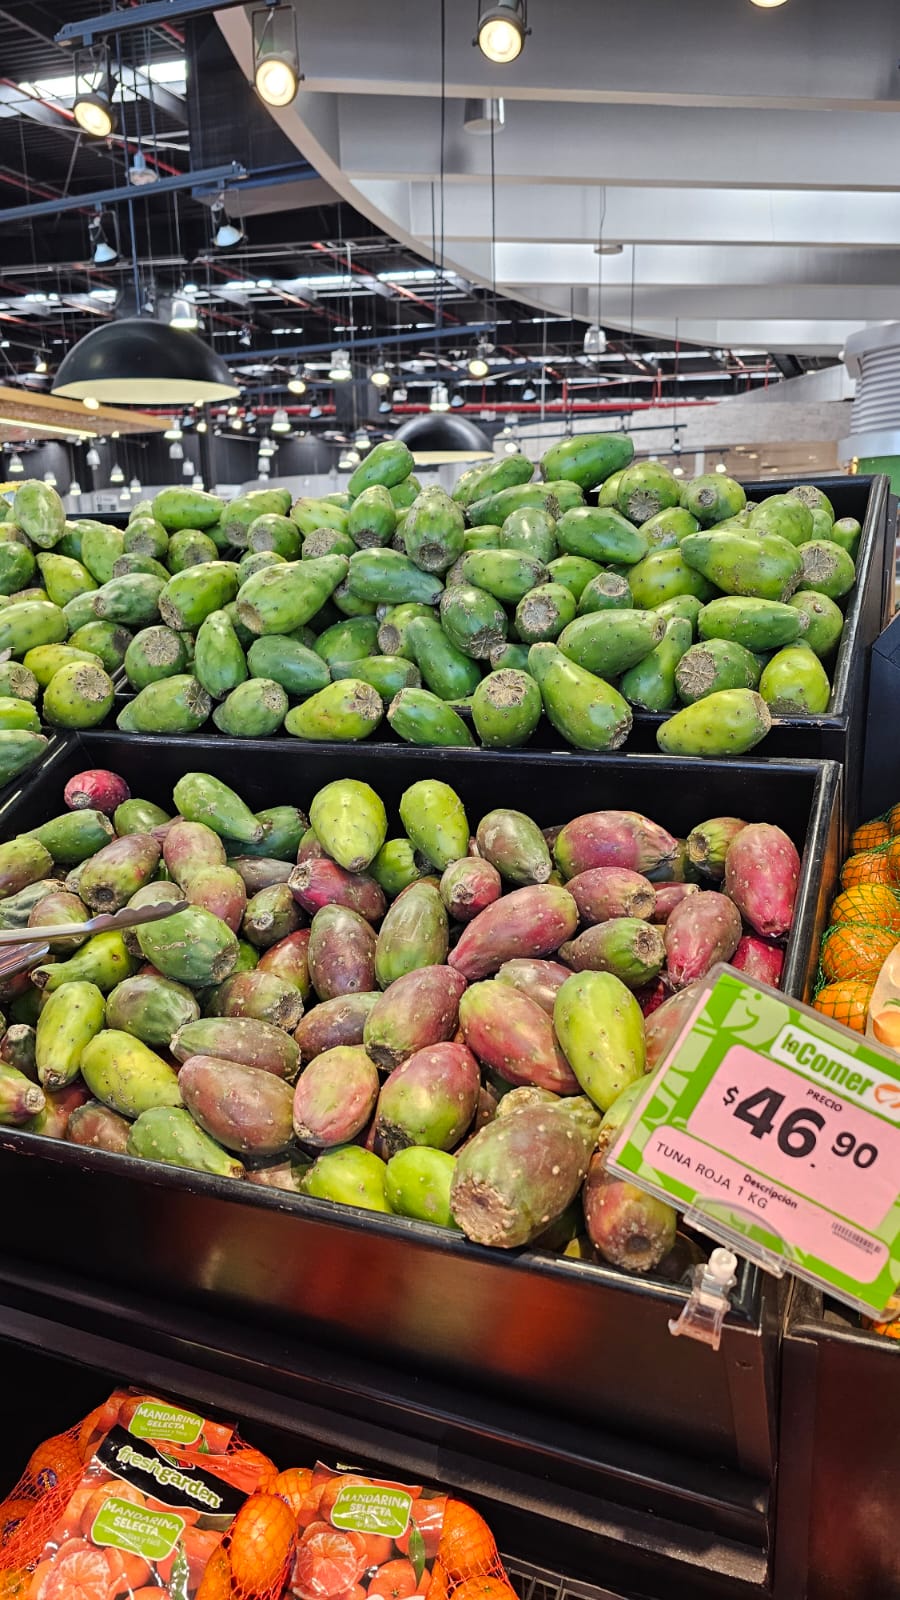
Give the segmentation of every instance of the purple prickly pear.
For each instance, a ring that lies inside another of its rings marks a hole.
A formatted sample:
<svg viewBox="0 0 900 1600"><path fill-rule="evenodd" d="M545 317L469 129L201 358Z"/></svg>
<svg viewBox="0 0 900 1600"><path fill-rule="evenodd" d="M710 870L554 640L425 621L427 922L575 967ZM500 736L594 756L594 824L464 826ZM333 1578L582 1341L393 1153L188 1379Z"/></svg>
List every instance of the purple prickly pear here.
<svg viewBox="0 0 900 1600"><path fill-rule="evenodd" d="M755 823L743 828L728 848L725 864L725 888L740 912L756 933L763 937L778 938L788 933L791 927L800 873L800 857L790 838L779 827L765 823Z"/></svg>
<svg viewBox="0 0 900 1600"><path fill-rule="evenodd" d="M468 856L451 863L445 870L440 881L440 894L449 916L456 921L470 922L481 912L500 898L502 891L502 883L499 871L488 861L475 856Z"/></svg>
<svg viewBox="0 0 900 1600"><path fill-rule="evenodd" d="M220 918L236 934L240 929L247 903L246 889L243 878L236 870L226 865L201 867L187 877L182 895L189 903L204 908Z"/></svg>
<svg viewBox="0 0 900 1600"><path fill-rule="evenodd" d="M695 1007L699 997L699 988L695 982L682 988L645 1017L644 1027L647 1073L654 1071L671 1049Z"/></svg>
<svg viewBox="0 0 900 1600"><path fill-rule="evenodd" d="M307 857L291 871L288 882L294 897L307 913L312 915L324 906L334 904L351 908L372 923L379 922L385 913L386 899L381 888L374 878L364 873L351 873L327 857Z"/></svg>
<svg viewBox="0 0 900 1600"><path fill-rule="evenodd" d="M365 1023L364 1042L371 1058L381 1069L392 1070L420 1050L452 1039L458 1025L460 999L466 988L466 979L445 964L417 969L398 978L386 989L369 1013Z"/></svg>
<svg viewBox="0 0 900 1600"><path fill-rule="evenodd" d="M605 1170L603 1155L596 1154L592 1157L583 1191L583 1202L586 1227L591 1242L604 1260L629 1271L643 1273L657 1267L674 1245L677 1228L677 1214L671 1206Z"/></svg>
<svg viewBox="0 0 900 1600"><path fill-rule="evenodd" d="M576 901L581 921L590 924L597 924L619 917L635 917L647 920L653 919L656 902L656 892L653 885L641 874L626 868L610 866L593 868L578 874L567 881L566 888Z"/></svg>
<svg viewBox="0 0 900 1600"><path fill-rule="evenodd" d="M674 909L687 897L699 892L699 886L693 883L679 882L665 882L654 885L656 901L651 921L658 925L666 922Z"/></svg>
<svg viewBox="0 0 900 1600"><path fill-rule="evenodd" d="M603 866L625 867L643 874L659 868L678 853L678 840L661 827L642 815L628 811L605 810L583 814L564 826L556 839L554 850L557 865L567 879L592 868Z"/></svg>
<svg viewBox="0 0 900 1600"><path fill-rule="evenodd" d="M294 1037L300 1049L302 1062L309 1062L322 1053L341 1045L359 1045L363 1043L364 1029L367 1016L381 996L380 991L350 992L324 1001L313 1007L296 1028Z"/></svg>
<svg viewBox="0 0 900 1600"><path fill-rule="evenodd" d="M306 1066L296 1084L293 1105L294 1132L300 1141L318 1148L326 1148L352 1142L368 1124L379 1095L379 1081L377 1069L362 1046L339 1046L319 1055Z"/></svg>
<svg viewBox="0 0 900 1600"><path fill-rule="evenodd" d="M571 1107L580 1106L580 1101L567 1101L557 1105L536 1105L490 1122L469 1141L458 1156L451 1189L451 1211L456 1222L471 1240L489 1246L512 1248L530 1243L550 1226L576 1196L586 1172L597 1131L596 1121L581 1118Z"/></svg>
<svg viewBox="0 0 900 1600"><path fill-rule="evenodd" d="M681 901L671 914L665 926L665 946L669 978L676 988L682 987L705 975L716 962L729 960L736 950L742 934L741 916L735 903L725 895L714 891L702 891Z"/></svg>
<svg viewBox="0 0 900 1600"><path fill-rule="evenodd" d="M166 826L162 849L164 862L172 879L183 888L192 874L205 867L224 865L227 861L225 848L217 833L202 823L178 820Z"/></svg>
<svg viewBox="0 0 900 1600"><path fill-rule="evenodd" d="M371 991L376 987L375 976L376 935L370 925L359 913L343 906L325 906L313 915L308 952L310 978L316 993L321 1001L354 991Z"/></svg>
<svg viewBox="0 0 900 1600"><path fill-rule="evenodd" d="M562 985L570 975L571 969L558 962L550 960L519 958L504 963L496 973L496 980L517 990L538 1005L552 1017L556 995Z"/></svg>
<svg viewBox="0 0 900 1600"><path fill-rule="evenodd" d="M578 921L578 911L574 900L565 888L543 883L516 890L482 911L466 928L449 958L449 964L461 972L471 982L487 977L508 960L521 957L541 957L549 955L574 934Z"/></svg>
<svg viewBox="0 0 900 1600"><path fill-rule="evenodd" d="M392 1073L381 1088L376 1115L375 1140L377 1149L385 1160L401 1149L414 1144L450 1151L459 1143L472 1121L477 1107L481 1080L477 1061L465 1044L444 1042L418 1051Z"/></svg>

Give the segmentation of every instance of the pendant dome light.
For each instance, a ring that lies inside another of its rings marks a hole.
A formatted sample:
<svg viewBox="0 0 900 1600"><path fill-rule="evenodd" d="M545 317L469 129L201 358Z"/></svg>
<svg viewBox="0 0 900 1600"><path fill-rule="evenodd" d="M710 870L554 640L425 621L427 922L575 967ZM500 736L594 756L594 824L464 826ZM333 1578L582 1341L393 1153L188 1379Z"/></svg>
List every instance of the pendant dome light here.
<svg viewBox="0 0 900 1600"><path fill-rule="evenodd" d="M394 437L407 445L417 465L431 465L464 461L492 459L493 453L489 439L469 418L447 412L430 412L410 419L399 428Z"/></svg>
<svg viewBox="0 0 900 1600"><path fill-rule="evenodd" d="M145 317L133 317L105 324L89 332L69 351L58 368L52 392L67 398L82 399L89 394L105 402L136 405L195 404L230 398L240 392L239 384L233 379L221 357L192 332L166 325Z"/></svg>

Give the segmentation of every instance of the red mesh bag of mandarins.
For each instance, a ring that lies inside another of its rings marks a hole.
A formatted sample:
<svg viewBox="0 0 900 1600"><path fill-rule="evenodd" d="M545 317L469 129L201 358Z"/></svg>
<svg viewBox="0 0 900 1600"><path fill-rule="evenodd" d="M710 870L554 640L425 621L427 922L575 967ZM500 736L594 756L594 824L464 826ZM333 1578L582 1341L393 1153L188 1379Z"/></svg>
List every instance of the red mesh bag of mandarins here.
<svg viewBox="0 0 900 1600"><path fill-rule="evenodd" d="M280 1474L273 1486L291 1508L297 1520L298 1541L289 1580L289 1593L298 1600L410 1600L414 1596L437 1600L515 1600L490 1528L472 1507L439 1491L348 1473L335 1473L320 1464L314 1470L294 1469Z"/></svg>
<svg viewBox="0 0 900 1600"><path fill-rule="evenodd" d="M280 1568L273 1577L266 1529L253 1509L257 1501L275 1499L260 1492L273 1483L278 1471L267 1457L243 1443L233 1428L151 1395L119 1389L78 1426L45 1442L34 1453L16 1489L0 1507L0 1600L230 1600L278 1600L287 1573L294 1541L294 1522L288 1513L290 1539L281 1552ZM235 1555L247 1582L238 1584L231 1570ZM276 1517L286 1512L283 1502L277 1501Z"/></svg>

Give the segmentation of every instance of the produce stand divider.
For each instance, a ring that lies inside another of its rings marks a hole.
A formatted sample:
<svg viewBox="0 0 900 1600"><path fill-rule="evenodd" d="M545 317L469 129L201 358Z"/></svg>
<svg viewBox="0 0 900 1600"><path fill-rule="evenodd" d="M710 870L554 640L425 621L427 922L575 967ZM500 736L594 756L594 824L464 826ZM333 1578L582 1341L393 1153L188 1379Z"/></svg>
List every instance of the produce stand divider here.
<svg viewBox="0 0 900 1600"><path fill-rule="evenodd" d="M741 1600L767 1596L766 1486L748 1482L716 1466L680 1461L620 1441L615 1471L597 1465L597 1431L541 1418L491 1400L460 1416L461 1392L380 1367L366 1358L346 1360L305 1341L301 1350L257 1329L228 1328L228 1347L221 1347L221 1323L194 1312L172 1312L127 1291L111 1305L107 1291L60 1273L42 1279L39 1270L0 1262L0 1349L13 1402L7 1449L21 1461L44 1435L102 1399L115 1382L135 1382L241 1422L247 1438L285 1463L315 1458L418 1482L441 1481L475 1502L489 1519L503 1550L515 1552L510 1569L524 1600L619 1600L619 1593L663 1600L682 1592L707 1600ZM74 1416L61 1416L60 1394ZM570 1575L564 1584L548 1565Z"/></svg>

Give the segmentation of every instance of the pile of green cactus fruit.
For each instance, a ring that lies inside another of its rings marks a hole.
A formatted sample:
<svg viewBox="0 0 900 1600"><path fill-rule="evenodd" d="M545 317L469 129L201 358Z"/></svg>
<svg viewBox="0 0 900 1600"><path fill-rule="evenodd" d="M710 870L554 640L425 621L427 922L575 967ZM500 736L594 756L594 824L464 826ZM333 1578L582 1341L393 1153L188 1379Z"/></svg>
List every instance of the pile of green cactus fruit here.
<svg viewBox="0 0 900 1600"><path fill-rule="evenodd" d="M179 734L213 725L233 737L267 737L281 730L300 739L353 742L371 736L385 721L398 737L413 744L513 748L529 742L543 717L574 748L601 752L623 745L632 727L632 708L669 715L657 732L660 748L675 754L742 754L763 739L774 715L821 715L832 697L826 668L838 648L861 528L854 518L838 519L822 490L804 485L751 506L737 481L715 474L683 484L659 462L634 463L631 439L610 433L569 438L546 451L537 483L532 462L517 454L464 472L452 493L419 487L408 448L395 440L377 445L351 476L346 493L295 502L284 488L256 490L230 502L193 489L167 489L135 508L126 531L84 518L67 522L59 495L44 483L24 482L0 531L0 650L11 653L0 677L0 781L11 775L3 763L41 754L38 695L47 725L92 728L111 713L119 667L133 693L116 718L125 732Z"/></svg>
<svg viewBox="0 0 900 1600"><path fill-rule="evenodd" d="M131 794L119 775L95 769L69 779L64 812L0 847L0 926L51 928L130 907L167 904L182 908L135 927L50 938L50 957L31 971L2 979L0 998L11 1019L0 1042L0 1122L36 1134L461 1230L477 1243L506 1248L531 1244L644 1272L663 1263L675 1241L675 1213L605 1170L603 1152L644 1078L662 1059L696 1000L696 984L716 961L728 960L752 977L778 984L799 878L797 849L780 827L723 816L698 825L684 841L635 811L593 811L546 830L521 811L494 808L473 825L456 791L434 778L415 782L402 794L395 834L379 794L363 781L341 777L312 795L308 816L289 803L255 813L220 779L190 771L174 787L175 816Z"/></svg>

